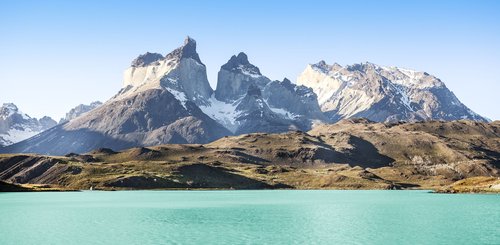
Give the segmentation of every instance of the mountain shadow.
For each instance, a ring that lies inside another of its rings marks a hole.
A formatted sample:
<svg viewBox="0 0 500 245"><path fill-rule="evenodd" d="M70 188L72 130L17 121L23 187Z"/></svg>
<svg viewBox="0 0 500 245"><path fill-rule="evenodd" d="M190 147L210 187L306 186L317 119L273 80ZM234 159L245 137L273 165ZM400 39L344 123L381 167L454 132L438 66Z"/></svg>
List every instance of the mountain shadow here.
<svg viewBox="0 0 500 245"><path fill-rule="evenodd" d="M191 183L191 188L223 188L246 189L269 189L274 187L272 185L240 175L228 172L225 168L219 167L214 167L203 164L184 165L178 169L178 173L182 176L183 181Z"/></svg>
<svg viewBox="0 0 500 245"><path fill-rule="evenodd" d="M365 168L376 168L388 166L395 161L394 159L385 155L379 153L378 149L374 145L368 141L356 136L351 135L349 139L349 144L353 146L353 149L349 150L345 156L344 154L345 159L342 159L351 166L359 166Z"/></svg>

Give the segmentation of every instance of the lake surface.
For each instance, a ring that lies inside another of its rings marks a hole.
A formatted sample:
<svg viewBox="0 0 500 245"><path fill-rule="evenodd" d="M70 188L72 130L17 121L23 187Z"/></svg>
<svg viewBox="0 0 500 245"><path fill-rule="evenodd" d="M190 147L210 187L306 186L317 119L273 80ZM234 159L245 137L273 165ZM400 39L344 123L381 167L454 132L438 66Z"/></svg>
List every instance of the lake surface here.
<svg viewBox="0 0 500 245"><path fill-rule="evenodd" d="M144 191L90 192L0 193L0 244L213 244L500 244L500 195L458 194L435 194L424 191L320 191L265 190L261 191Z"/></svg>

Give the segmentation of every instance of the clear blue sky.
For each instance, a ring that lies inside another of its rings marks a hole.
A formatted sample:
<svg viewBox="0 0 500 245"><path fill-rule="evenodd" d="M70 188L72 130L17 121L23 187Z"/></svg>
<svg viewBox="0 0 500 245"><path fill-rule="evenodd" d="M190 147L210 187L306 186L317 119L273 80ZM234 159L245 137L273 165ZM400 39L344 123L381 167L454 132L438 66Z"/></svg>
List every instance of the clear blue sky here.
<svg viewBox="0 0 500 245"><path fill-rule="evenodd" d="M78 104L99 100L104 101L120 90L123 72L135 57L147 51L167 53L180 45L187 34L197 39L199 56L207 66L210 83L215 88L217 71L230 57L240 51L246 52L251 62L258 66L263 74L274 80L287 77L294 81L306 65L323 59L330 63L336 62L343 65L368 61L376 64L409 68L428 72L442 79L461 101L480 114L493 119L500 119L500 1L305 1L250 0L246 1L96 1L41 1L3 0L0 5L0 102L15 102L24 112L37 117L48 115L58 119L68 110Z"/></svg>

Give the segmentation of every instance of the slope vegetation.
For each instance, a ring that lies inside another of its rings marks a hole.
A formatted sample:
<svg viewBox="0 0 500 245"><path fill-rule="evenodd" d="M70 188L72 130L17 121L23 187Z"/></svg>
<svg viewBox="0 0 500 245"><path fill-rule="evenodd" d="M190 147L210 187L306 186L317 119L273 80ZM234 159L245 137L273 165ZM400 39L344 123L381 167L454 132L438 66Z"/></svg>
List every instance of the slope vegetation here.
<svg viewBox="0 0 500 245"><path fill-rule="evenodd" d="M10 183L46 185L51 188L68 189L143 189L213 188L258 189L264 188L335 189L385 189L422 188L443 189L456 182L475 177L500 177L500 126L499 122L485 123L466 121L409 123L393 124L376 123L363 119L351 119L332 124L320 125L308 132L293 131L279 134L257 133L222 138L207 144L172 144L135 148L119 151L102 148L83 154L70 154L63 156L26 155L22 154L0 155L0 180Z"/></svg>

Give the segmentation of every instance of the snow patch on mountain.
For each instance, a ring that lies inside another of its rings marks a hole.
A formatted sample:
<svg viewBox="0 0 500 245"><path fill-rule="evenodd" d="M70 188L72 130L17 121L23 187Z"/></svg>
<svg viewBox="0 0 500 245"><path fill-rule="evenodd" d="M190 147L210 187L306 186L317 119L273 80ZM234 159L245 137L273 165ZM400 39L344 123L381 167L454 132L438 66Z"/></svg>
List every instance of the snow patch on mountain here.
<svg viewBox="0 0 500 245"><path fill-rule="evenodd" d="M30 128L20 129L13 128L2 134L0 134L0 144L7 145L22 141L23 140L31 137L41 132L42 131L33 131Z"/></svg>
<svg viewBox="0 0 500 245"><path fill-rule="evenodd" d="M253 69L249 69L247 66L243 65L238 65L237 69L243 74L254 78L259 78L263 76L258 72Z"/></svg>
<svg viewBox="0 0 500 245"><path fill-rule="evenodd" d="M179 91L168 87L165 89L172 94L173 94L176 99L179 100L184 108L187 109L185 104L188 100L184 92Z"/></svg>
<svg viewBox="0 0 500 245"><path fill-rule="evenodd" d="M201 105L200 108L207 115L212 118L232 132L234 133L237 129L239 125L236 119L239 117L241 112L236 109L237 105L238 105L239 101L231 103L227 103L222 101L217 100L214 95L209 99L209 103L206 105Z"/></svg>
<svg viewBox="0 0 500 245"><path fill-rule="evenodd" d="M284 117L285 118L292 120L296 119L297 115L295 115L287 110L283 108L276 108L269 106L269 109L275 113L280 115Z"/></svg>

